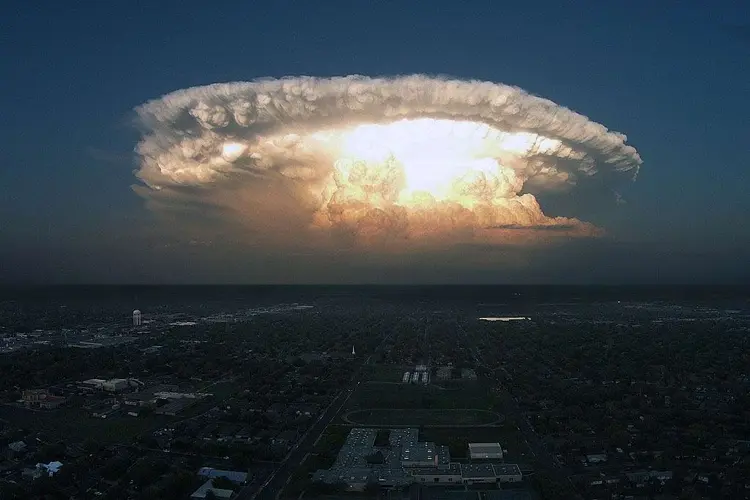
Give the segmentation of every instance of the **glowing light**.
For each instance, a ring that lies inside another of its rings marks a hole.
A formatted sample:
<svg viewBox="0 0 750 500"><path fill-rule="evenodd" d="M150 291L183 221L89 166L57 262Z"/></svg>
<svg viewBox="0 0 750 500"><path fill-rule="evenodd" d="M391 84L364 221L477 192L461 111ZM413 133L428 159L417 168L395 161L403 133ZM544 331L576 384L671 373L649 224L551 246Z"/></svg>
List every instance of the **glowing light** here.
<svg viewBox="0 0 750 500"><path fill-rule="evenodd" d="M271 237L290 238L289 224L299 228L300 243L307 244L308 236L347 244L351 241L410 245L415 242L478 241L495 242L543 240L571 236L597 236L599 229L578 219L545 215L535 196L546 191L559 193L589 183L587 179L597 176L606 183L634 179L642 162L637 150L626 144L626 137L568 109L514 87L490 82L451 80L414 74L406 77L376 79L359 76L332 78L298 77L218 84L176 91L136 108L146 131L136 150L141 158L139 193L147 199L164 200L175 196L182 205L214 203L233 220ZM206 187L194 190L179 189L190 186Z"/></svg>
<svg viewBox="0 0 750 500"><path fill-rule="evenodd" d="M231 143L225 143L222 147L222 157L227 161L232 162L237 160L244 153L247 148L248 147L244 144L233 142Z"/></svg>
<svg viewBox="0 0 750 500"><path fill-rule="evenodd" d="M454 201L468 208L476 203L471 194L473 185L481 184L486 198L494 198L494 192L504 195L517 192L522 187L514 170L502 163L527 155L532 149L541 145L547 150L560 146L560 142L530 133L513 133L503 132L482 123L426 118L409 120L401 120L385 124L366 124L344 129L319 131L310 135L309 139L323 144L337 160L336 164L340 174L346 178L355 167L360 168L363 163L371 170L376 171L397 166L403 175L403 185L398 186L397 200L400 205L423 205L425 200ZM475 194L480 194L481 189L474 189Z"/></svg>

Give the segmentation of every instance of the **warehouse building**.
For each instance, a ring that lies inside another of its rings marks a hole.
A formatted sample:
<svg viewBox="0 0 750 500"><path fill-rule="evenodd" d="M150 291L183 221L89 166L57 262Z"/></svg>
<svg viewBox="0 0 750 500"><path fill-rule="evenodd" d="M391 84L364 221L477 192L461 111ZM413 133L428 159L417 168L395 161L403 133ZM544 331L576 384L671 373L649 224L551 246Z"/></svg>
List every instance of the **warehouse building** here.
<svg viewBox="0 0 750 500"><path fill-rule="evenodd" d="M499 443L471 443L467 446L469 447L470 458L473 460L503 460L503 449Z"/></svg>

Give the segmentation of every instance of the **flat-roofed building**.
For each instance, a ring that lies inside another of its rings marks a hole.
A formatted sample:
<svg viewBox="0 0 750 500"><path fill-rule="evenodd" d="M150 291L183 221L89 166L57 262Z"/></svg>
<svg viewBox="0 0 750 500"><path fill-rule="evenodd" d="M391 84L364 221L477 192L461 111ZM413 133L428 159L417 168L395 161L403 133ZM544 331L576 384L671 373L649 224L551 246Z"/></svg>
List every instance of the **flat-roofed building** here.
<svg viewBox="0 0 750 500"><path fill-rule="evenodd" d="M492 464L461 464L462 479L465 484L473 484L496 483L497 479L495 471Z"/></svg>
<svg viewBox="0 0 750 500"><path fill-rule="evenodd" d="M470 458L473 460L503 460L503 451L501 445L498 443L470 443L469 446Z"/></svg>
<svg viewBox="0 0 750 500"><path fill-rule="evenodd" d="M389 444L393 447L403 446L408 444L417 443L418 441L418 429L414 428L399 428L397 429L391 429L389 436Z"/></svg>
<svg viewBox="0 0 750 500"><path fill-rule="evenodd" d="M438 466L439 460L437 446L431 442L420 442L408 444L403 446L401 452L401 464L405 467L423 467Z"/></svg>
<svg viewBox="0 0 750 500"><path fill-rule="evenodd" d="M498 482L505 483L510 483L521 482L523 478L520 468L517 464L493 464L493 468Z"/></svg>
<svg viewBox="0 0 750 500"><path fill-rule="evenodd" d="M410 468L409 472L413 475L415 482L427 485L441 485L462 484L461 466L457 463L453 463L444 468L434 467L420 467Z"/></svg>

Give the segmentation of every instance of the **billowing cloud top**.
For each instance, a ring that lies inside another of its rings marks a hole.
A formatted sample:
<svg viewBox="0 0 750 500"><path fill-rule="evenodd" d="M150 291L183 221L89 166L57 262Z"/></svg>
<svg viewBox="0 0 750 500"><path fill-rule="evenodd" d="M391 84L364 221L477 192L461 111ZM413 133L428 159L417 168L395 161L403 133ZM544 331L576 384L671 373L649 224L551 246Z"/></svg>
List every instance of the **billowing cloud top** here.
<svg viewBox="0 0 750 500"><path fill-rule="evenodd" d="M513 242L564 236L595 236L600 229L577 219L544 215L533 193L571 188L590 179L600 178L608 190L615 183L634 179L642 162L636 150L625 143L626 137L548 100L533 96L516 87L486 82L453 80L418 76L376 79L358 76L325 79L304 77L209 85L177 91L140 106L136 110L146 133L136 149L140 157L139 192L156 206L173 205L211 207L212 213L241 221L257 233L344 238L355 244L438 242L473 239Z"/></svg>

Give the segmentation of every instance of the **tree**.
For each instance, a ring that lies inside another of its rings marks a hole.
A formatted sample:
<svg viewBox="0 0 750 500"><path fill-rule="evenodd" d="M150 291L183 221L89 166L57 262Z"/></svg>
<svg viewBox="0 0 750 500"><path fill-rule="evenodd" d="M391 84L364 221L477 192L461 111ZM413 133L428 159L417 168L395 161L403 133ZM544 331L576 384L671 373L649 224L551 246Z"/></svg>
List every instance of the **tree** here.
<svg viewBox="0 0 750 500"><path fill-rule="evenodd" d="M87 453L92 454L96 453L101 450L101 446L95 441L91 439L86 439L82 444L83 450Z"/></svg>
<svg viewBox="0 0 750 500"><path fill-rule="evenodd" d="M212 487L216 489L227 489L232 490L235 488L235 484L230 480L222 476L220 476L212 479Z"/></svg>

